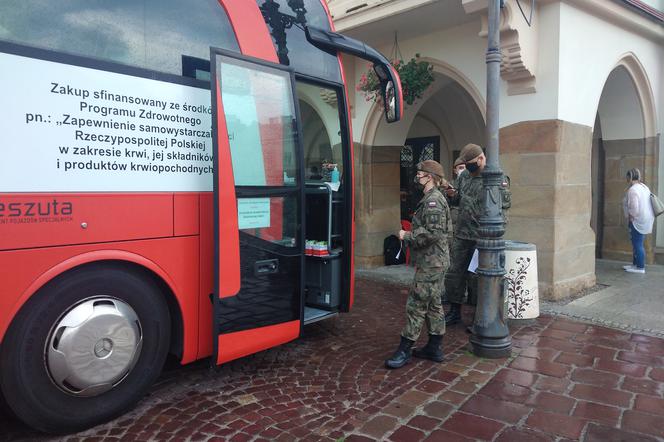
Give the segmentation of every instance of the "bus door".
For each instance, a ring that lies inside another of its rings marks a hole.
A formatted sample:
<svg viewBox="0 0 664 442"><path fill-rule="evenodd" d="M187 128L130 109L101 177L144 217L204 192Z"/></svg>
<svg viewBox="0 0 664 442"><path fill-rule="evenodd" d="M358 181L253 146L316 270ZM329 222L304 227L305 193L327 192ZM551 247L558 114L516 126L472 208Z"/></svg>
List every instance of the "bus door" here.
<svg viewBox="0 0 664 442"><path fill-rule="evenodd" d="M297 338L300 334L303 311L304 244L303 229L303 177L293 71L286 67L222 50L211 49L214 146L215 253L215 292L212 296L214 317L214 356L217 365Z"/></svg>

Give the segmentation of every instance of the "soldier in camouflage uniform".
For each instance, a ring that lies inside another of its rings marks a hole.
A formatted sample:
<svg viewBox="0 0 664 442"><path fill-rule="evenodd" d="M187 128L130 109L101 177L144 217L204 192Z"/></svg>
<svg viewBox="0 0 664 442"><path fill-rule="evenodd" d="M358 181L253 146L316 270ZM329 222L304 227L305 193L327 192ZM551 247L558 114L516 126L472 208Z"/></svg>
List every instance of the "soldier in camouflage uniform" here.
<svg viewBox="0 0 664 442"><path fill-rule="evenodd" d="M409 246L417 264L414 280L411 286L406 307L406 324L402 331L400 345L392 357L386 361L387 368L400 368L410 361L412 344L418 339L422 326L426 323L430 339L423 348L414 350L414 356L442 362L443 354L441 347L443 335L445 331L444 313L440 297L444 275L449 266L448 233L451 229L451 222L448 204L438 187L444 180L442 167L437 161L427 160L418 164L415 183L424 187L424 195L418 205L412 221L412 231L408 232L403 230L399 231L399 238Z"/></svg>
<svg viewBox="0 0 664 442"><path fill-rule="evenodd" d="M480 175L486 164L486 158L481 147L474 144L468 144L461 151L460 158L466 165L467 172L461 174L455 189L448 189L446 193L450 204L459 206L459 213L454 231L454 239L450 248L451 265L445 279L445 293L451 304L450 310L445 317L446 325L457 324L461 319L461 305L463 301L469 276L467 271L479 238L479 220L483 213L483 179ZM509 207L510 194L505 184L501 190L504 210Z"/></svg>
<svg viewBox="0 0 664 442"><path fill-rule="evenodd" d="M461 180L461 175L468 173L465 169L465 161L464 163L460 157L454 161L453 170L454 179L446 186L445 190L446 194L445 195L449 203L449 197L447 197L447 192L458 188ZM459 210L458 205L449 204L449 206L452 224L452 229L448 233L448 243L451 244L453 243L454 230L456 226ZM449 304L449 300L445 293L444 289L443 291L442 300L443 304Z"/></svg>

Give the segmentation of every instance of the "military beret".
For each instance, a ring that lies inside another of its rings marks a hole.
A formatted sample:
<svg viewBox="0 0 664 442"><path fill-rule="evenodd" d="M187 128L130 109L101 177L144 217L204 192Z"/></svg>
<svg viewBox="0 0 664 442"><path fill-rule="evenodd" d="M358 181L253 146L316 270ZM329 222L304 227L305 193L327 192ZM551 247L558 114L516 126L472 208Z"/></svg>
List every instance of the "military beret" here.
<svg viewBox="0 0 664 442"><path fill-rule="evenodd" d="M478 145L470 143L464 146L460 153L459 157L462 161L462 162L466 163L472 160L482 154L483 152L482 148Z"/></svg>
<svg viewBox="0 0 664 442"><path fill-rule="evenodd" d="M444 174L443 168L437 161L431 160L426 160L418 163L416 167L418 171L421 171L436 175L441 178L445 177Z"/></svg>
<svg viewBox="0 0 664 442"><path fill-rule="evenodd" d="M461 157L460 157L456 159L453 164L453 167L457 167L457 166L465 163L462 159Z"/></svg>

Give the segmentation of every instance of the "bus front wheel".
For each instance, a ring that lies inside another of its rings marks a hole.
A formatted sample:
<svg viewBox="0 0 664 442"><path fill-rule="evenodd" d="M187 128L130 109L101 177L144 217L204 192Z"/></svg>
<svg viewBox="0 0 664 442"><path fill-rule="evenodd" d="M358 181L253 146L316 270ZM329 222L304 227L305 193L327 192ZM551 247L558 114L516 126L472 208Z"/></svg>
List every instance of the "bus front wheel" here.
<svg viewBox="0 0 664 442"><path fill-rule="evenodd" d="M141 398L160 373L168 351L170 335L170 319L168 310L158 286L148 274L120 265L97 264L76 269L50 282L29 300L13 321L4 339L0 356L0 387L9 406L19 419L39 430L50 433L69 433L87 428L120 415Z"/></svg>

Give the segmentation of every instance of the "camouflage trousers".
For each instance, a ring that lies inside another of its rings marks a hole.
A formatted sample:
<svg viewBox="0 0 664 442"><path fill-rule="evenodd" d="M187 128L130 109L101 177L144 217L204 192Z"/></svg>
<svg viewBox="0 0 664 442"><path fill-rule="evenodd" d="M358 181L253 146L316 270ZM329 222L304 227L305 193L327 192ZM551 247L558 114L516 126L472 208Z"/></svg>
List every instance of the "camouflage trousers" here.
<svg viewBox="0 0 664 442"><path fill-rule="evenodd" d="M471 261L476 245L476 241L463 239L455 237L450 247L450 267L445 276L444 286L447 299L450 303L454 303L463 304L467 286L470 283L476 285L476 276L468 271L468 267Z"/></svg>
<svg viewBox="0 0 664 442"><path fill-rule="evenodd" d="M426 322L428 333L432 335L443 335L445 331L444 313L441 301L440 294L444 277L444 270L428 269L424 271L417 269L414 280L411 286L406 306L406 324L401 333L402 337L415 341L418 339L423 325Z"/></svg>

